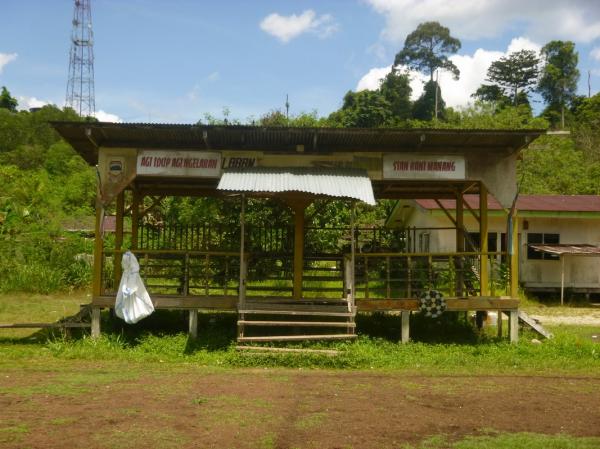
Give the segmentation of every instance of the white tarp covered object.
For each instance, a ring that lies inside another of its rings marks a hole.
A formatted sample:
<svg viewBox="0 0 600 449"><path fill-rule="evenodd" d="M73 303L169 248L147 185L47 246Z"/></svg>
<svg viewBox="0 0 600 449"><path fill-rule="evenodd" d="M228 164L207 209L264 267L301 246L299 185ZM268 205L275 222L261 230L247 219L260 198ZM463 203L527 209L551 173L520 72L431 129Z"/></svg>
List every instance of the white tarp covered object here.
<svg viewBox="0 0 600 449"><path fill-rule="evenodd" d="M123 272L118 291L115 306L115 312L118 317L130 324L136 323L142 319L150 315L154 310L154 306L139 274L139 264L135 256L129 250L122 256L122 266Z"/></svg>

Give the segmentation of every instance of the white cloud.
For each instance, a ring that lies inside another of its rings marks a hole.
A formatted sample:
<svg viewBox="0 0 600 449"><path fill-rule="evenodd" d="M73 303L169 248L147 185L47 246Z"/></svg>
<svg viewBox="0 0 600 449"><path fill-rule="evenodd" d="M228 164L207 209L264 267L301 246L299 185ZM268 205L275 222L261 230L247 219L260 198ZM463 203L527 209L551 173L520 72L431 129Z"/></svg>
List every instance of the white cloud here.
<svg viewBox="0 0 600 449"><path fill-rule="evenodd" d="M492 62L515 51L526 49L539 50L540 45L524 37L519 37L512 40L505 52L490 51L479 48L471 55L453 55L449 58L460 70L460 80L454 80L451 74L443 71L439 73L439 82L444 100L448 106L457 107L463 107L472 102L471 94L485 81L488 68ZM358 81L356 91L367 89L373 90L378 88L381 80L391 70L391 66L377 68L373 68ZM423 90L423 82L427 80L426 76L410 70L412 94L413 100L419 97Z"/></svg>
<svg viewBox="0 0 600 449"><path fill-rule="evenodd" d="M600 47L596 47L591 50L590 55L592 58L598 61L600 61Z"/></svg>
<svg viewBox="0 0 600 449"><path fill-rule="evenodd" d="M208 75L207 78L208 81L213 82L218 81L220 78L220 73L217 71L215 71Z"/></svg>
<svg viewBox="0 0 600 449"><path fill-rule="evenodd" d="M0 74L2 73L3 69L4 66L13 61L19 56L15 53L0 53Z"/></svg>
<svg viewBox="0 0 600 449"><path fill-rule="evenodd" d="M108 113L102 110L100 110L95 112L94 117L100 121L103 122L113 122L118 123L122 122L122 119L118 116L114 114Z"/></svg>
<svg viewBox="0 0 600 449"><path fill-rule="evenodd" d="M20 96L17 98L18 102L18 108L21 110L28 110L32 108L40 108L50 103L50 102L39 99L35 97Z"/></svg>
<svg viewBox="0 0 600 449"><path fill-rule="evenodd" d="M449 28L452 34L462 39L474 39L495 37L508 30L517 23L525 25L525 34L538 41L545 42L551 39L561 39L579 42L590 42L600 37L600 3L594 0L571 0L567 2L562 0L422 0L366 0L375 11L385 16L386 26L382 34L385 39L397 44L402 44L408 34L414 30L420 23L427 21L437 21Z"/></svg>
<svg viewBox="0 0 600 449"><path fill-rule="evenodd" d="M304 33L309 32L323 38L327 37L337 31L338 26L331 15L325 14L317 17L314 11L309 9L298 15L294 14L287 16L283 16L276 13L272 13L263 19L260 24L260 28L267 33L275 37L284 43L286 43Z"/></svg>

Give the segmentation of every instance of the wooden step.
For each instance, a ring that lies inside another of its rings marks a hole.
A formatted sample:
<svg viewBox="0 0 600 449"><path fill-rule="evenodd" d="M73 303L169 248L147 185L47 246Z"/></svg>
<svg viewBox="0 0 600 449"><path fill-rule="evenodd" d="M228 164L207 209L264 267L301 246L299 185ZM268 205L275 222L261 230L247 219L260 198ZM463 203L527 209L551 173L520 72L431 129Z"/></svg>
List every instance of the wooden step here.
<svg viewBox="0 0 600 449"><path fill-rule="evenodd" d="M300 311L296 310L292 311L288 310L258 310L254 309L240 310L237 312L240 314L253 314L276 315L305 316L317 316L340 317L351 317L355 316L355 307L353 312L338 312L316 311Z"/></svg>
<svg viewBox="0 0 600 449"><path fill-rule="evenodd" d="M353 322L328 322L306 321L260 321L240 320L236 323L239 325L250 326L284 326L307 327L330 327L351 328L355 328L356 324Z"/></svg>
<svg viewBox="0 0 600 449"><path fill-rule="evenodd" d="M326 335L294 335L272 336L266 336L238 337L237 340L239 342L258 342L281 341L293 341L316 340L340 340L353 339L358 337L354 334L328 334Z"/></svg>
<svg viewBox="0 0 600 449"><path fill-rule="evenodd" d="M91 323L71 322L64 322L60 323L9 323L11 324L0 323L0 328L6 328L4 329L13 328L86 328L91 327Z"/></svg>

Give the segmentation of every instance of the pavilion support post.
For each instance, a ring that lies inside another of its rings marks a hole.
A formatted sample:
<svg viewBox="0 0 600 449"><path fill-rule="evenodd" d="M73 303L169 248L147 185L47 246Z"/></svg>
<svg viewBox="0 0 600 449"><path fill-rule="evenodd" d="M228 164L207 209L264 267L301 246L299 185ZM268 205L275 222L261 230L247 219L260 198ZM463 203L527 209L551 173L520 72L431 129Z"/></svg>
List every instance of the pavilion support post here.
<svg viewBox="0 0 600 449"><path fill-rule="evenodd" d="M242 310L244 307L246 292L246 282L247 272L245 252L245 206L246 202L244 193L241 197L240 228L240 265L239 282L239 286L238 309Z"/></svg>
<svg viewBox="0 0 600 449"><path fill-rule="evenodd" d="M497 315L497 335L499 338L502 337L503 333L503 317L504 313L502 310L498 310Z"/></svg>
<svg viewBox="0 0 600 449"><path fill-rule="evenodd" d="M481 296L489 296L489 274L488 239L488 216L487 187L482 183L480 183L480 202L479 206L480 224L480 250L481 254L480 259L480 292Z"/></svg>
<svg viewBox="0 0 600 449"><path fill-rule="evenodd" d="M122 250L124 230L124 191L118 194L116 202L116 218L115 241L114 268L114 285L116 289L119 285L122 273L122 268L121 263L122 255L120 251Z"/></svg>
<svg viewBox="0 0 600 449"><path fill-rule="evenodd" d="M401 314L401 343L404 344L408 343L410 338L410 332L409 328L410 322L410 311L402 311Z"/></svg>
<svg viewBox="0 0 600 449"><path fill-rule="evenodd" d="M96 207L95 234L94 247L94 262L92 292L94 297L99 297L102 293L102 273L103 251L102 219L104 215L102 205L98 204Z"/></svg>
<svg viewBox="0 0 600 449"><path fill-rule="evenodd" d="M302 288L304 261L304 236L305 214L305 209L309 203L308 201L301 199L300 200L294 199L289 202L293 210L294 216L294 238L293 275L293 298L297 300L302 299Z"/></svg>
<svg viewBox="0 0 600 449"><path fill-rule="evenodd" d="M356 211L355 202L352 202L350 218L351 238L351 249L350 268L349 272L350 282L350 298L353 308L355 304L355 266L356 262L355 258L356 252L356 244L355 240L356 236L355 225L355 213Z"/></svg>
<svg viewBox="0 0 600 449"><path fill-rule="evenodd" d="M561 254L560 256L561 268L561 294L560 292L561 306L565 305L564 304L564 294L565 274L565 256Z"/></svg>
<svg viewBox="0 0 600 449"><path fill-rule="evenodd" d="M131 210L132 216L131 245L132 249L138 249L138 230L140 214L140 205L143 199L139 193L134 189L132 197L132 203Z"/></svg>
<svg viewBox="0 0 600 449"><path fill-rule="evenodd" d="M101 334L100 320L101 314L100 315L101 310L100 307L92 307L91 312L91 336L94 340L95 339L99 338Z"/></svg>
<svg viewBox="0 0 600 449"><path fill-rule="evenodd" d="M518 309L514 309L509 311L509 338L511 343L517 343L519 338L518 331Z"/></svg>
<svg viewBox="0 0 600 449"><path fill-rule="evenodd" d="M190 311L189 309L188 324L188 334L190 339L196 339L198 335L198 309L191 309Z"/></svg>
<svg viewBox="0 0 600 449"><path fill-rule="evenodd" d="M511 241L509 242L511 251L510 252L510 294L512 298L518 298L519 272L518 225L518 219L516 215L513 215L509 225L510 227Z"/></svg>
<svg viewBox="0 0 600 449"><path fill-rule="evenodd" d="M455 219L456 223L456 249L458 253L463 253L465 248L464 225L464 214L463 195L461 191L457 191L456 198L456 215ZM459 254L456 260L457 275L456 278L456 296L461 297L463 296L464 284L464 256Z"/></svg>

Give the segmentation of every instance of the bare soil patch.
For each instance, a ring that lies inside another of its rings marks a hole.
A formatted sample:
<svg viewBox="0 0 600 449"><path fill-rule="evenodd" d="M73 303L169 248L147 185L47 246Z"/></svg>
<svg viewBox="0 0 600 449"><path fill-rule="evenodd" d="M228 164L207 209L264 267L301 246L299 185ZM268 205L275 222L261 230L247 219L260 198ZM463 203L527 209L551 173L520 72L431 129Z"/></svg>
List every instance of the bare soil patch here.
<svg viewBox="0 0 600 449"><path fill-rule="evenodd" d="M147 365L110 365L73 362L59 371L18 368L0 374L0 447L7 448L148 448L376 448L397 447L404 443L416 443L431 435L444 434L453 440L491 430L508 432L562 433L578 436L600 436L600 377L492 376L414 376L396 373L268 369L242 370L218 370L189 366Z"/></svg>

